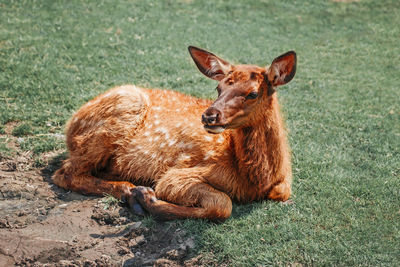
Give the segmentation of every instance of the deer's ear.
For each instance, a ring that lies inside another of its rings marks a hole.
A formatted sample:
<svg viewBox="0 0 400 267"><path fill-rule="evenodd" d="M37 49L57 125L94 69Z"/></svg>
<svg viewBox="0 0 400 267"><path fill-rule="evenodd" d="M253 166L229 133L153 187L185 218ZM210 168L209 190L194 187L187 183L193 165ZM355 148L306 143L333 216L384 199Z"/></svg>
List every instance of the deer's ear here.
<svg viewBox="0 0 400 267"><path fill-rule="evenodd" d="M217 80L222 80L225 76L231 69L231 64L224 60L211 53L196 47L190 46L188 48L190 54L198 68L204 75L212 79Z"/></svg>
<svg viewBox="0 0 400 267"><path fill-rule="evenodd" d="M277 86L285 84L291 81L295 75L296 71L296 61L297 63L296 54L294 51L290 51L274 59L272 63L269 67L267 71L268 78L273 86Z"/></svg>

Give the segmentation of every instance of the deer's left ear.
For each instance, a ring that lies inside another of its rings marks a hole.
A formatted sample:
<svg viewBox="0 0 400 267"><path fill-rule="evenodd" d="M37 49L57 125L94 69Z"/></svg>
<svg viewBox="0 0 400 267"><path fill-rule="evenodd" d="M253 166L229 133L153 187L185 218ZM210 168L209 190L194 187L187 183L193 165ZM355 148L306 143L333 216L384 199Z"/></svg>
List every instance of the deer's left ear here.
<svg viewBox="0 0 400 267"><path fill-rule="evenodd" d="M290 51L274 59L271 65L268 67L267 72L268 79L273 86L277 86L285 84L291 81L295 75L296 71L296 61L297 63L296 54L294 51Z"/></svg>
<svg viewBox="0 0 400 267"><path fill-rule="evenodd" d="M188 47L191 56L199 70L206 76L212 79L220 81L224 78L231 68L231 64L224 60L209 52L199 48L191 46Z"/></svg>

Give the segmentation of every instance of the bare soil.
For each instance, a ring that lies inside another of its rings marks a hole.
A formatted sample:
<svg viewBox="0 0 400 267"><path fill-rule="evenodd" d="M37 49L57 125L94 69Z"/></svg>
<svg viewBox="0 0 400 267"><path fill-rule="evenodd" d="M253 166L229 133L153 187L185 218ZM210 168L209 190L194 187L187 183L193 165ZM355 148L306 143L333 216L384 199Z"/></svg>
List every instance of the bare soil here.
<svg viewBox="0 0 400 267"><path fill-rule="evenodd" d="M33 168L29 155L25 155L21 155L10 158L0 158L0 266L193 266L210 265L201 256L194 253L194 238L178 227L176 222L156 223L150 227L146 227L142 222L143 218L135 216L126 207L119 204L110 204L99 198L85 196L63 190L52 184L50 177L61 162L58 156L43 169ZM50 154L49 158L55 157Z"/></svg>

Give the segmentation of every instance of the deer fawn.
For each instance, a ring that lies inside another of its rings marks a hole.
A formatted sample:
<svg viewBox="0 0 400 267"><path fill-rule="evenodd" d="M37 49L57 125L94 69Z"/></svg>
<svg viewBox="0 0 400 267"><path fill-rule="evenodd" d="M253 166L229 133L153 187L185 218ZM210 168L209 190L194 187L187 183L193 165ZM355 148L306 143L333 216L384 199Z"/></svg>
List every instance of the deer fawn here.
<svg viewBox="0 0 400 267"><path fill-rule="evenodd" d="M143 89L132 85L126 85L113 88L82 106L73 116L66 126L67 145L70 156L53 176L54 183L63 188L87 194L102 195L106 193L127 202L135 213L144 215L144 210L159 219L166 220L182 218L204 218L220 221L229 217L232 209L232 199L239 202L247 202L268 199L285 201L290 197L292 175L289 149L276 95L275 88L288 82L294 77L296 70L296 54L292 50L276 58L269 67L263 68L251 65L233 65L211 53L191 46L189 52L199 70L206 76L217 81L218 98L213 102L196 98L172 91Z"/></svg>

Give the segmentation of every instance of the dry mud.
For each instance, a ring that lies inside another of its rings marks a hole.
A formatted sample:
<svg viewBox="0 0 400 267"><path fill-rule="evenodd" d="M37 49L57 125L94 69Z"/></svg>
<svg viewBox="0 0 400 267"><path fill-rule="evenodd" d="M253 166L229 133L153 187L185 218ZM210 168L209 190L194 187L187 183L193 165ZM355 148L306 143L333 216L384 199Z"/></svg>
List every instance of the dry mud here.
<svg viewBox="0 0 400 267"><path fill-rule="evenodd" d="M29 161L29 157L20 156L12 158L0 158L0 266L192 266L211 265L194 252L195 242L183 229L179 229L175 222L161 223L156 223L149 227L145 227L142 218L132 215L127 207L117 204L111 205L100 198L89 197L63 190L52 184L50 179L51 175L58 166L60 160L56 160L43 169L33 168Z"/></svg>

